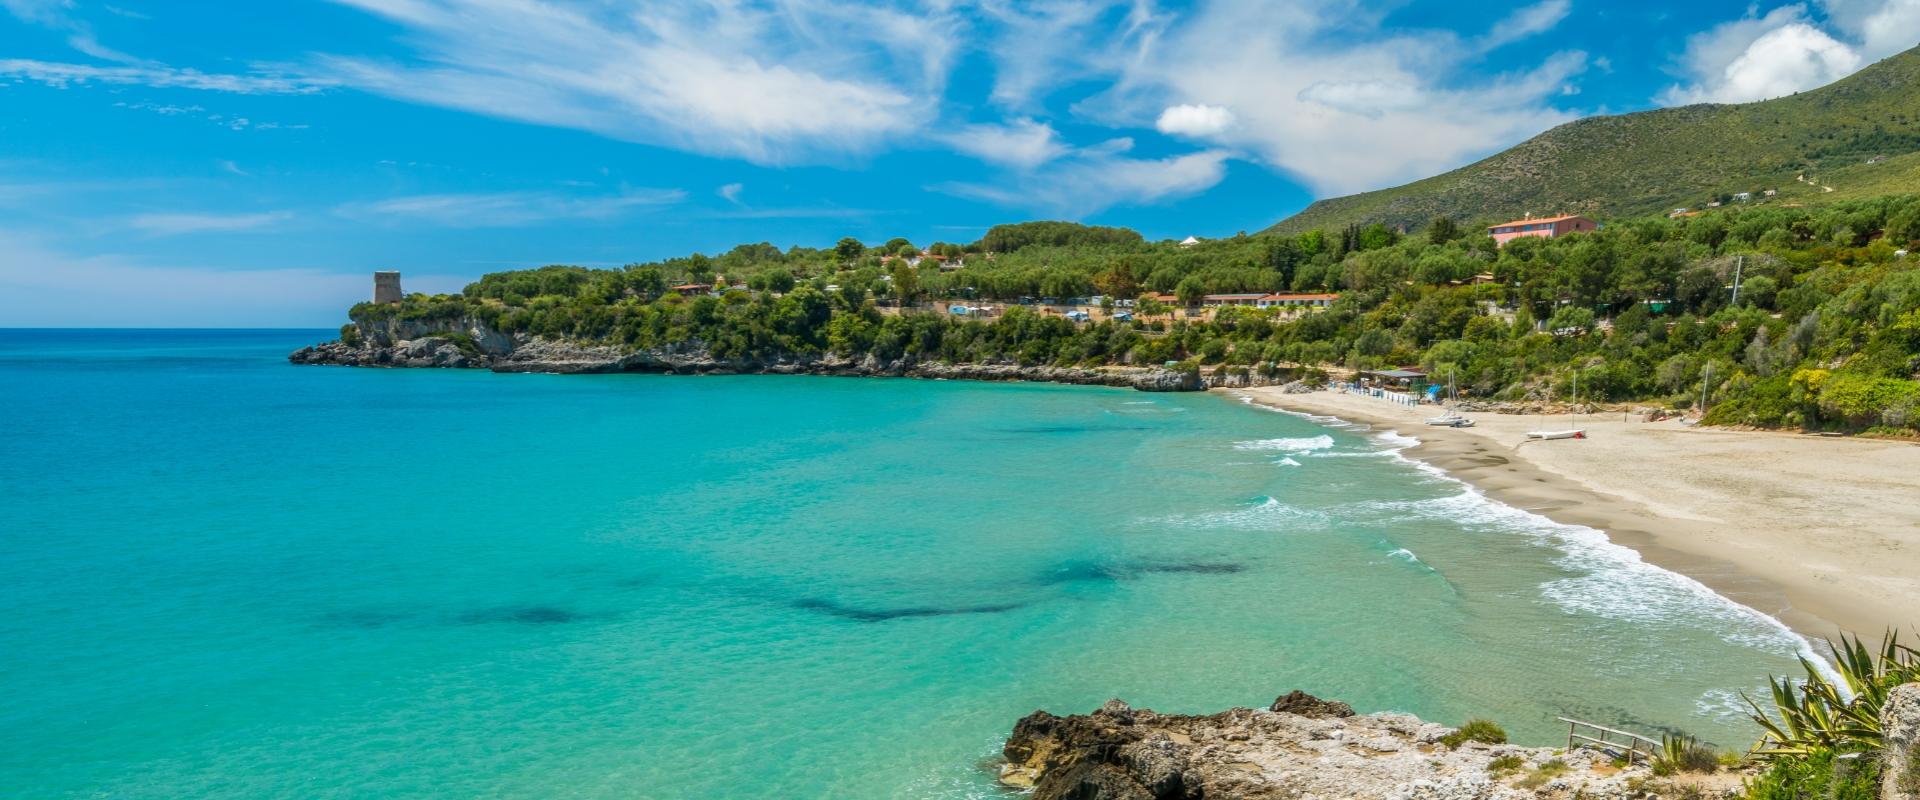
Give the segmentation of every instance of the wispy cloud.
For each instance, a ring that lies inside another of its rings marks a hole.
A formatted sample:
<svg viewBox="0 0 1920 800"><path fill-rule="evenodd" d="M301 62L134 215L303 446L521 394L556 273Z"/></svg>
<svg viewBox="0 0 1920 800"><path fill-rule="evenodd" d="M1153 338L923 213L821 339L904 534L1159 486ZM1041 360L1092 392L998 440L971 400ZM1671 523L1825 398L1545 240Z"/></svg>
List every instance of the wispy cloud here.
<svg viewBox="0 0 1920 800"><path fill-rule="evenodd" d="M114 85L136 85L166 89L187 89L240 94L307 94L320 91L333 84L331 80L269 72L242 74L207 73L192 69L153 65L103 67L91 65L60 63L26 59L0 59L0 76L33 81L59 88L96 83Z"/></svg>
<svg viewBox="0 0 1920 800"><path fill-rule="evenodd" d="M1569 50L1502 76L1477 76L1480 47L1454 31L1385 28L1380 12L1333 0L1274 3L1261 0L1216 0L1183 14L1131 14L1135 23L1105 40L1111 52L1092 61L1114 65L1109 87L1074 105L1076 113L1110 125L1158 125L1171 107L1208 110L1178 112L1166 120L1173 133L1233 152L1293 176L1323 196L1378 188L1452 168L1576 116L1555 106L1571 80L1585 69L1585 54ZM1561 5L1550 0L1517 15L1520 32L1540 31L1565 15Z"/></svg>
<svg viewBox="0 0 1920 800"><path fill-rule="evenodd" d="M936 139L949 145L958 151L990 163L1028 169L1038 166L1068 153L1070 149L1062 142L1053 128L1048 124L1025 118L1020 118L1003 125L991 124L973 124L961 126L954 130L935 135Z"/></svg>
<svg viewBox="0 0 1920 800"><path fill-rule="evenodd" d="M721 186L716 190L716 194L729 202L737 205L741 204L740 196L744 188L743 184L737 182L725 184Z"/></svg>
<svg viewBox="0 0 1920 800"><path fill-rule="evenodd" d="M1478 42L1480 49L1488 51L1547 32L1560 24L1572 11L1571 0L1543 0L1537 3L1519 8L1493 26Z"/></svg>
<svg viewBox="0 0 1920 800"><path fill-rule="evenodd" d="M707 217L722 219L846 219L868 218L893 212L872 209L852 208L833 206L816 206L810 207L739 208L722 210L701 214Z"/></svg>
<svg viewBox="0 0 1920 800"><path fill-rule="evenodd" d="M923 124L921 109L935 99L928 89L944 79L945 59L937 54L949 38L937 13L920 20L879 6L796 0L767 6L675 0L652 3L623 13L589 4L530 3L519 0L334 0L386 18L406 29L418 57L405 61L346 56L323 57L318 67L337 81L377 94L538 124L582 129L624 140L661 144L697 152L777 165L861 152Z"/></svg>
<svg viewBox="0 0 1920 800"><path fill-rule="evenodd" d="M1210 150L1162 159L1139 159L1122 155L1129 143L1120 141L1085 149L1039 169L1005 176L994 182L946 182L930 187L937 191L1015 208L1042 210L1076 220L1120 204L1151 203L1192 195L1210 188L1224 178L1229 152L1222 150Z"/></svg>
<svg viewBox="0 0 1920 800"><path fill-rule="evenodd" d="M638 209L668 205L682 201L686 193L677 189L637 189L616 196L581 198L542 192L515 192L413 195L365 203L348 204L336 208L336 213L346 217L376 221L402 219L451 227L523 226L564 219L587 220L609 220Z"/></svg>
<svg viewBox="0 0 1920 800"><path fill-rule="evenodd" d="M156 213L135 215L128 222L132 228L149 234L164 236L205 233L225 233L260 230L291 219L295 216L289 210L248 213Z"/></svg>
<svg viewBox="0 0 1920 800"><path fill-rule="evenodd" d="M68 45L81 53L99 59L127 63L140 60L101 44L88 24L73 15L75 3L70 0L0 0L0 7L22 21L42 26L66 34Z"/></svg>

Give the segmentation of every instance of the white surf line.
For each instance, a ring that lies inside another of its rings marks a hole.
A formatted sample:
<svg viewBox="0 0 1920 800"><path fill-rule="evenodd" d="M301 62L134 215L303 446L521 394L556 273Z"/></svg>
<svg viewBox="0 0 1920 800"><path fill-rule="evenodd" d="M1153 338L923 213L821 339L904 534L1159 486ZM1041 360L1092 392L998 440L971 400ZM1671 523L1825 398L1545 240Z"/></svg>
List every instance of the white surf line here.
<svg viewBox="0 0 1920 800"><path fill-rule="evenodd" d="M1810 639L1794 630L1776 617L1721 594L1694 578L1645 561L1638 551L1615 542L1602 530L1585 526L1563 524L1532 510L1515 507L1489 497L1477 487L1430 463L1405 456L1401 451L1418 445L1421 440L1394 430L1389 435L1411 440L1415 443L1399 448L1383 448L1398 460L1421 467L1423 471L1458 485L1484 502L1497 507L1507 508L1537 519L1545 525L1590 532L1598 536L1601 544L1630 554L1633 561L1669 577L1694 594L1712 598L1786 636L1795 646L1796 653L1815 666L1826 679L1844 685L1842 677L1830 661L1830 656L1821 654ZM1257 402L1252 396L1242 392L1233 392L1245 406L1299 417L1322 427L1337 430L1322 420L1331 420L1350 425L1355 424L1335 415L1313 414L1281 408Z"/></svg>

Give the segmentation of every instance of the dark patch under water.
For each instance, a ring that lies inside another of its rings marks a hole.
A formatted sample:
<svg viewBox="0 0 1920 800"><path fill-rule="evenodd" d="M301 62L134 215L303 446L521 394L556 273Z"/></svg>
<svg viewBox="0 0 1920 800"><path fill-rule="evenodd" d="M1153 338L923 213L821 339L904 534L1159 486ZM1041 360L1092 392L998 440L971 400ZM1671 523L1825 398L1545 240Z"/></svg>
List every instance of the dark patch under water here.
<svg viewBox="0 0 1920 800"><path fill-rule="evenodd" d="M586 615L560 607L541 605L513 605L467 611L445 616L428 613L415 613L370 609L335 611L323 615L322 620L333 626L370 629L376 629L406 625L472 625L495 624L550 625L572 623L585 619Z"/></svg>
<svg viewBox="0 0 1920 800"><path fill-rule="evenodd" d="M1062 434L1104 432L1147 431L1157 429L1151 426L1093 425L1039 425L1031 426L993 429L996 433L1019 434Z"/></svg>
<svg viewBox="0 0 1920 800"><path fill-rule="evenodd" d="M538 625L564 624L583 620L585 616L577 612L552 606L531 605L527 606L506 606L472 611L461 614L455 620L461 624L483 624L504 623Z"/></svg>
<svg viewBox="0 0 1920 800"><path fill-rule="evenodd" d="M791 602L792 607L819 612L832 616L866 622L878 622L896 619L1007 612L1023 607L1021 603L993 604L966 606L938 606L880 609L851 606L820 598L805 598Z"/></svg>
<svg viewBox="0 0 1920 800"><path fill-rule="evenodd" d="M1047 585L1086 582L1114 582L1133 579L1150 574L1234 574L1246 571L1247 567L1241 564L1218 562L1151 563L1124 563L1072 562L1046 571L1036 578L1036 584Z"/></svg>

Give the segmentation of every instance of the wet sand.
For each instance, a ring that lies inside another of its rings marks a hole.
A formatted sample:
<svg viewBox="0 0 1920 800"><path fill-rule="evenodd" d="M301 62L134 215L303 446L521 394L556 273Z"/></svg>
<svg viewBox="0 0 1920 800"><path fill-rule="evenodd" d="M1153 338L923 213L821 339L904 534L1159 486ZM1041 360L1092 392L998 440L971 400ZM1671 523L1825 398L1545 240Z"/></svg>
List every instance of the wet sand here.
<svg viewBox="0 0 1920 800"><path fill-rule="evenodd" d="M1473 485L1499 501L1561 522L1604 530L1614 541L1637 550L1646 561L1694 578L1723 595L1776 617L1810 639L1830 638L1845 630L1876 641L1889 626L1910 634L1920 622L1920 446L1902 442L1686 427L1677 421L1650 423L1623 420L1621 413L1585 415L1576 421L1588 439L1528 441L1526 431L1569 428L1569 418L1467 413L1477 427L1460 430L1423 424L1440 410L1432 405L1409 409L1381 399L1327 391L1290 395L1271 387L1222 391L1284 410L1334 416L1419 438L1423 444L1404 452Z"/></svg>

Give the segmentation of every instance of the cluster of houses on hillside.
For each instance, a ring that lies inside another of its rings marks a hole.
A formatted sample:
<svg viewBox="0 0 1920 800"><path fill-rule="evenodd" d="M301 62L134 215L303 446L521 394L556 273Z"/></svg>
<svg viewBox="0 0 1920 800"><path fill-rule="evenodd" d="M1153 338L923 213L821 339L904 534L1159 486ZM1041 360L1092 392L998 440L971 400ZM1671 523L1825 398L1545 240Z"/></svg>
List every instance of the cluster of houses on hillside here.
<svg viewBox="0 0 1920 800"><path fill-rule="evenodd" d="M1667 214L1670 219L1699 216L1704 211L1683 207L1677 207ZM1754 201L1757 193L1751 192L1739 192L1722 196L1730 199L1726 202L1744 203ZM1778 193L1778 189L1765 189L1757 194L1762 198L1775 198ZM1719 208L1726 204L1720 199L1709 200L1703 207L1707 209Z"/></svg>
<svg viewBox="0 0 1920 800"><path fill-rule="evenodd" d="M915 255L905 256L890 255L882 257L881 261L883 265L891 265L894 261L903 259L908 267L917 268L930 261L936 264L942 272L962 269L965 265L966 259L964 254L952 257L926 251ZM984 257L991 259L991 253Z"/></svg>

